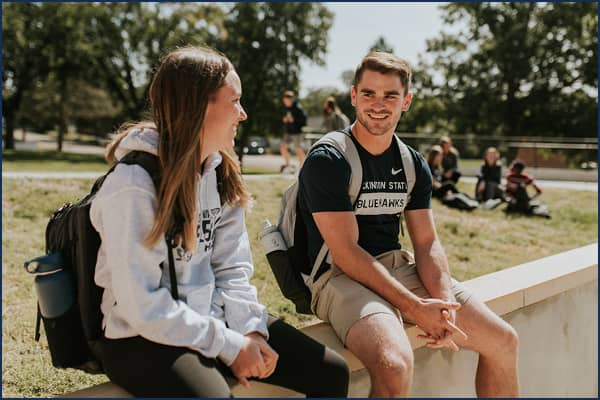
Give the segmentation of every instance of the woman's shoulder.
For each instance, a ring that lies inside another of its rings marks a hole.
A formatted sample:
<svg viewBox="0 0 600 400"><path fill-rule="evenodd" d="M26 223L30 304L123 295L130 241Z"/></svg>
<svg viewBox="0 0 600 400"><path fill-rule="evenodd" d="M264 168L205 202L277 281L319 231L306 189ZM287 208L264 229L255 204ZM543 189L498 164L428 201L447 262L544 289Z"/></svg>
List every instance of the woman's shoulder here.
<svg viewBox="0 0 600 400"><path fill-rule="evenodd" d="M103 183L101 188L98 193L97 197L109 196L120 192L129 191L136 191L145 192L154 196L156 195L156 190L153 182L150 176L143 167L138 165L122 164L118 164L112 172L108 174Z"/></svg>

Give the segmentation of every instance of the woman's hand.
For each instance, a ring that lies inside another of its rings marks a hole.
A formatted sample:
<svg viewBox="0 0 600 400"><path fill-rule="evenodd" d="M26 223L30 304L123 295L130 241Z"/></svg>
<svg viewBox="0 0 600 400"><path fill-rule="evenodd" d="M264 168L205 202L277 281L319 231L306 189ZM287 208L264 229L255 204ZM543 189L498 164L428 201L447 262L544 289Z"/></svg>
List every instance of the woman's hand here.
<svg viewBox="0 0 600 400"><path fill-rule="evenodd" d="M230 367L234 375L243 386L249 387L248 378L265 378L271 375L275 369L276 364L278 357L277 353L269 346L260 334L253 332L245 336L243 345L238 355Z"/></svg>
<svg viewBox="0 0 600 400"><path fill-rule="evenodd" d="M257 343L260 348L261 354L263 357L266 369L265 373L261 376L258 376L258 378L263 379L269 377L275 370L277 364L278 358L278 354L270 346L262 335L256 332L252 332L246 335L246 337L249 337Z"/></svg>

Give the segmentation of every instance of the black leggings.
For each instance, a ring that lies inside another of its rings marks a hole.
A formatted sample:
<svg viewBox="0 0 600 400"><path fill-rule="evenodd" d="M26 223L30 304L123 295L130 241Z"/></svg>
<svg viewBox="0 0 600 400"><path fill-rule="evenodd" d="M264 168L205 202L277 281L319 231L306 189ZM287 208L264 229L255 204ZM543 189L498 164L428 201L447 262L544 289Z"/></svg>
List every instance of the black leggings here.
<svg viewBox="0 0 600 400"><path fill-rule="evenodd" d="M123 339L106 339L102 341L103 366L108 377L136 397L232 397L226 378L236 382L230 369L218 360L205 357L191 349L158 344L137 336ZM336 353L281 320L277 320L269 326L269 344L279 355L277 366L272 375L259 381L273 384L295 390L309 397L346 397L349 383L349 370L343 358Z"/></svg>
<svg viewBox="0 0 600 400"><path fill-rule="evenodd" d="M454 193L458 193L459 192L453 182L449 181L444 181L440 187L436 189L433 189L432 194L433 197L442 199L446 194L448 192Z"/></svg>
<svg viewBox="0 0 600 400"><path fill-rule="evenodd" d="M486 201L490 199L503 198L503 192L500 184L494 181L487 181L479 179L476 185L476 197L478 201ZM484 191L481 193L477 192L477 189L482 181L484 182Z"/></svg>

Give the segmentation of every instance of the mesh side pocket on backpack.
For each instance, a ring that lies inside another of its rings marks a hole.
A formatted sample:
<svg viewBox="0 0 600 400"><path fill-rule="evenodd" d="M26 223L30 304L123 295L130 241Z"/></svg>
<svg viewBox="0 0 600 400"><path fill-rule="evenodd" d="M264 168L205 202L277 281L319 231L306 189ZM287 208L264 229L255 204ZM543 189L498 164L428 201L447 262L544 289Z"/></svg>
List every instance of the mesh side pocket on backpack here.
<svg viewBox="0 0 600 400"><path fill-rule="evenodd" d="M75 303L72 307L60 316L52 318L47 318L42 315L42 318L50 352L53 366L59 368L75 368L79 366L92 358L89 348L82 330L81 320L78 308Z"/></svg>

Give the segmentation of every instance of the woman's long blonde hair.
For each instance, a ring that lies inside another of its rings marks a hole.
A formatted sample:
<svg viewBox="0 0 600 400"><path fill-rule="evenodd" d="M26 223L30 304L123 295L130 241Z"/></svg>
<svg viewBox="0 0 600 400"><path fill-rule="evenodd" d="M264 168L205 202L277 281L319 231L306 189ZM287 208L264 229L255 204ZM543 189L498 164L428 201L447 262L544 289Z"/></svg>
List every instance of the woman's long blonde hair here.
<svg viewBox="0 0 600 400"><path fill-rule="evenodd" d="M196 233L198 216L197 203L198 178L202 168L201 159L202 140L200 132L203 125L208 105L215 93L224 83L225 78L234 68L230 61L223 55L212 49L203 47L183 47L170 52L163 58L150 86L149 95L151 107L152 121L129 123L119 129L119 135L107 148L106 157L109 162L115 162L114 153L120 142L134 128L150 128L156 130L159 136L158 155L161 171L161 182L157 192L158 207L154 224L145 242L146 246L153 246L162 238L169 227L177 220L183 220L182 232L180 236L186 251L196 251L197 239ZM244 207L248 206L249 194L242 180L240 166L232 150L220 152L224 159L217 169L220 196L223 202Z"/></svg>
<svg viewBox="0 0 600 400"><path fill-rule="evenodd" d="M430 168L441 169L441 165L434 165L434 163L436 156L443 153L443 148L439 145L433 145L428 151L426 157L427 162L430 167Z"/></svg>

